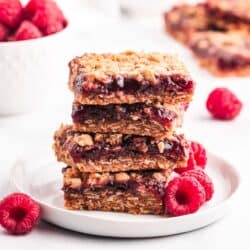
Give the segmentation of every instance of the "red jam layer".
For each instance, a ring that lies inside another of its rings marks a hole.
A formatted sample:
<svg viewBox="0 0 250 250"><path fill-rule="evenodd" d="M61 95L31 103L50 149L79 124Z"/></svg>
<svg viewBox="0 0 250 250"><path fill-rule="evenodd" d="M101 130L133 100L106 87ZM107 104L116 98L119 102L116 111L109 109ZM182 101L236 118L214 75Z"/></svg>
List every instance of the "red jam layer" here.
<svg viewBox="0 0 250 250"><path fill-rule="evenodd" d="M198 41L191 46L191 47L195 54L201 57L207 58L211 58L215 60L218 68L223 71L234 70L239 69L246 66L250 64L250 58L243 58L245 57L239 54L231 54L233 53L223 51L223 48L216 47L215 48L211 42L209 42L210 46L205 48L201 48L198 44L202 41L198 39ZM214 51L209 48L214 48Z"/></svg>
<svg viewBox="0 0 250 250"><path fill-rule="evenodd" d="M87 93L90 97L99 94L104 94L108 95L114 92L123 91L124 94L132 94L138 96L141 94L150 94L161 95L166 92L171 93L175 93L179 92L183 93L193 93L194 89L194 83L189 77L185 77L177 74L170 76L159 77L156 84L152 84L151 82L147 81L143 81L143 82L135 80L135 79L119 77L113 79L108 83L104 83L96 81L97 82L91 83L86 81L83 73L79 73L75 79L74 85L76 92L81 93Z"/></svg>
<svg viewBox="0 0 250 250"><path fill-rule="evenodd" d="M177 114L175 112L163 107L159 108L155 106L144 104L146 103L124 104L111 104L103 106L101 105L83 105L77 103L73 104L72 115L73 122L83 124L88 120L95 121L100 122L98 121L104 120L108 122L117 122L121 120L141 119L154 120L166 126L170 126L173 121L177 118Z"/></svg>
<svg viewBox="0 0 250 250"><path fill-rule="evenodd" d="M132 180L127 181L129 182L119 183L111 182L107 184L104 186L92 186L86 187L88 186L83 185L79 188L72 188L65 185L64 184L63 189L64 193L69 195L73 193L74 194L82 194L87 191L94 191L94 192L102 190L123 191L128 191L136 193L136 189L137 190L139 186L145 186L145 188L153 193L158 196L163 196L167 180L164 182L160 182L155 179L151 179L147 178L146 179L141 182L142 181Z"/></svg>
<svg viewBox="0 0 250 250"><path fill-rule="evenodd" d="M68 149L71 156L75 162L79 162L84 159L85 160L99 160L103 159L107 160L116 158L121 157L143 157L147 155L154 156L163 156L170 160L176 161L182 158L185 158L185 146L183 142L176 137L176 140L169 140L165 138L162 142L163 146L162 152L160 154L159 147L159 142L155 143L151 142L152 138L151 137L132 135L123 136L120 144L113 145L104 141L95 143L91 146L85 146L83 147L78 144L74 142L71 143Z"/></svg>
<svg viewBox="0 0 250 250"><path fill-rule="evenodd" d="M210 7L209 4L205 4L206 9L208 14L210 17L218 20L219 19L224 21L224 23L228 23L239 24L241 23L250 24L250 20L248 20L248 19L235 14L233 12L227 11L223 11L217 8Z"/></svg>

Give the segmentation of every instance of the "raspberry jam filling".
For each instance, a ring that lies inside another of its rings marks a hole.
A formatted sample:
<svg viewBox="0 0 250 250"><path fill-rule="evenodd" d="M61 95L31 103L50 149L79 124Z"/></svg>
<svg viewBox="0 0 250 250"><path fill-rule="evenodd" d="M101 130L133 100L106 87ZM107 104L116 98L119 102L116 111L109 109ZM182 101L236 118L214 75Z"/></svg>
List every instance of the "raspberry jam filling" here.
<svg viewBox="0 0 250 250"><path fill-rule="evenodd" d="M63 190L67 193L76 193L80 194L84 192L93 191L103 190L120 191L118 190L125 191L135 192L143 186L143 190L151 191L160 196L164 195L164 190L167 181L170 175L170 171L161 171L149 170L121 172L109 173L83 173L78 170L73 169L69 166L62 169L64 180Z"/></svg>
<svg viewBox="0 0 250 250"><path fill-rule="evenodd" d="M226 23L241 24L241 23L250 24L250 21L242 16L242 17L238 15L235 15L233 12L221 10L217 8L210 8L209 5L206 5L205 4L208 15L212 17L216 20L223 20L225 24Z"/></svg>
<svg viewBox="0 0 250 250"><path fill-rule="evenodd" d="M236 56L228 56L224 55L226 56L222 56L217 59L217 66L222 70L229 70L238 69L247 65L249 65L250 61L250 60L246 61L243 57L235 55Z"/></svg>
<svg viewBox="0 0 250 250"><path fill-rule="evenodd" d="M93 191L91 192L96 192L104 190L117 191L131 192L136 194L137 190L140 186L144 186L150 192L160 199L164 196L164 191L166 183L155 183L155 184L151 186L148 184L144 185L139 183L135 181L129 181L129 182L122 184L110 184L103 187L97 187L85 188L83 187L79 189L75 189L65 186L61 189L64 191L65 195L76 194L84 194L84 192Z"/></svg>
<svg viewBox="0 0 250 250"><path fill-rule="evenodd" d="M103 120L111 122L123 120L136 120L143 119L154 120L166 126L170 126L173 121L177 118L177 114L170 110L163 107L159 107L148 105L144 103L126 104L112 104L103 106L99 105L83 105L76 103L73 105L72 116L73 122L83 124L87 121L91 120L92 121L99 121Z"/></svg>
<svg viewBox="0 0 250 250"><path fill-rule="evenodd" d="M92 145L88 146L81 146L74 141L70 143L68 149L71 156L75 162L79 162L84 159L87 160L93 160L93 161L102 159L107 160L114 159L120 157L144 157L145 155L156 156L162 155L170 160L176 161L181 158L185 158L185 147L178 137L175 136L176 140L171 140L165 139L160 142L152 142L152 138L144 136L128 135L124 135L118 143L110 143L106 141L96 142Z"/></svg>
<svg viewBox="0 0 250 250"><path fill-rule="evenodd" d="M119 77L111 79L110 81L105 83L96 81L95 83L86 81L83 73L79 73L76 77L74 81L74 85L75 89L78 93L85 93L89 96L93 96L97 94L101 94L108 95L114 92L121 92L121 91L125 94L132 94L138 96L141 94L157 94L161 95L165 92L169 92L174 93L178 92L193 93L194 87L194 82L188 77L182 76L178 74L170 76L159 77L157 80L157 83L154 84L148 81L138 81L135 79L127 78L119 76Z"/></svg>
<svg viewBox="0 0 250 250"><path fill-rule="evenodd" d="M250 64L250 57L249 59L239 54L231 54L227 52L224 52L223 49L218 48L213 46L211 42L207 40L198 40L197 42L193 44L192 49L198 56L203 57L213 58L216 62L217 67L223 71L234 70L246 66ZM200 47L200 43L202 43L202 41L207 41L210 45L209 47L205 47L205 48ZM214 50L208 49L210 48L214 48ZM237 47L234 48L237 49Z"/></svg>
<svg viewBox="0 0 250 250"><path fill-rule="evenodd" d="M79 188L73 188L66 185L63 186L62 190L63 190L65 194L82 194L85 192L92 191L96 192L97 191L107 190L114 191L125 191L125 192L129 191L135 193L140 186L144 186L147 190L155 194L156 196L163 197L166 184L167 180L163 182L160 182L154 179L152 179L146 178L146 179L142 181L138 181L135 179L122 183L110 182L105 185L101 186L87 186L82 183L81 187Z"/></svg>

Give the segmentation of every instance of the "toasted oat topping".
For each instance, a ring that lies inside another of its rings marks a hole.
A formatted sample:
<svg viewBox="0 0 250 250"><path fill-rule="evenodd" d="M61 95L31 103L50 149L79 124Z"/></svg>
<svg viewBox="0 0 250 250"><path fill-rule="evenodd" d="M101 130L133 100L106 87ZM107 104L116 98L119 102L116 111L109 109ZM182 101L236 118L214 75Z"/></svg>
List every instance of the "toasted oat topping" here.
<svg viewBox="0 0 250 250"><path fill-rule="evenodd" d="M112 175L111 177L109 173L92 173L90 174L86 174L86 176L84 176L87 180L87 185L90 186L104 186L108 184L111 179ZM87 175L87 179L86 177Z"/></svg>
<svg viewBox="0 0 250 250"><path fill-rule="evenodd" d="M80 188L82 184L82 180L80 178L76 178L72 177L74 178L66 178L65 181L65 185L66 185L74 189L78 189Z"/></svg>
<svg viewBox="0 0 250 250"><path fill-rule="evenodd" d="M86 146L92 146L94 143L92 138L93 137L88 134L81 134L83 135L76 136L74 137L74 141L79 145L83 147Z"/></svg>
<svg viewBox="0 0 250 250"><path fill-rule="evenodd" d="M123 135L121 134L110 134L107 138L106 140L109 144L114 145L118 145L122 143L122 141Z"/></svg>
<svg viewBox="0 0 250 250"><path fill-rule="evenodd" d="M165 146L163 142L162 141L157 144L160 154L161 153L163 153L165 148Z"/></svg>
<svg viewBox="0 0 250 250"><path fill-rule="evenodd" d="M87 53L80 57L77 57L70 62L71 73L77 71L78 74L83 74L86 81L92 82L96 80L104 84L110 82L111 79L116 79L122 87L124 76L139 81L147 80L151 83L156 83L157 77L178 74L186 76L188 73L183 64L176 56L167 54L159 53L147 53L141 52L127 51L120 53L115 54L109 53L103 54Z"/></svg>
<svg viewBox="0 0 250 250"><path fill-rule="evenodd" d="M128 173L124 172L119 172L121 173L115 173L114 176L115 182L119 183L123 183L129 181L130 179L130 175Z"/></svg>
<svg viewBox="0 0 250 250"><path fill-rule="evenodd" d="M187 31L205 30L208 28L209 22L208 15L207 17L206 11L203 4L199 4L195 5L189 4L184 3L184 4L177 5L172 8L172 9L165 13L165 21L168 26L176 32L177 31L182 31L189 32Z"/></svg>

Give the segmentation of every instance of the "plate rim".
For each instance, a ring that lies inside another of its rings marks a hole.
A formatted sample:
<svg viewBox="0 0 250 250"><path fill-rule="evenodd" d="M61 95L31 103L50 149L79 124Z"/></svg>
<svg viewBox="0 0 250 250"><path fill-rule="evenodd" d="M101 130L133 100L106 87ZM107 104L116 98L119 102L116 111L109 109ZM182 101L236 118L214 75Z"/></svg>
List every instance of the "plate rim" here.
<svg viewBox="0 0 250 250"><path fill-rule="evenodd" d="M49 209L56 210L56 212L66 213L69 215L76 215L78 216L101 220L107 222L119 222L134 223L138 224L142 223L155 223L178 220L188 220L199 215L201 216L210 212L214 212L211 210L217 210L225 207L232 202L239 191L242 182L242 178L240 173L234 165L236 165L232 161L224 158L224 157L210 151L207 151L208 158L212 157L223 162L229 167L234 176L236 180L236 184L234 189L228 197L224 200L213 206L203 210L197 211L197 212L185 215L169 217L157 216L153 218L149 218L145 221L146 220L135 221L128 218L123 219L117 217L113 220L112 218L102 217L100 215L90 214L80 214L80 211L69 210L52 205L35 197L31 193L27 192L21 187L19 185L16 180L15 175L20 162L27 158L23 157L31 154L29 153L25 154L21 157L19 156L11 165L10 175L9 179L11 187L20 192L24 193L28 195L35 201L39 204ZM132 216L141 216L139 215L135 215L129 214ZM103 211L98 211L101 213Z"/></svg>

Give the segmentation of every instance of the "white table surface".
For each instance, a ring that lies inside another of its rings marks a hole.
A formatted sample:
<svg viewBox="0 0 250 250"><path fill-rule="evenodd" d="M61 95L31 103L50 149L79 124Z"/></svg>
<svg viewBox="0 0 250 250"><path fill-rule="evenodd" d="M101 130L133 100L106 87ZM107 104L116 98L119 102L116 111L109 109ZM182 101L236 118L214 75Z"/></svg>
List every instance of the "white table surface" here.
<svg viewBox="0 0 250 250"><path fill-rule="evenodd" d="M199 68L189 51L165 35L160 20L145 21L132 21L119 24L104 23L95 27L95 32L78 34L72 49L72 55L78 54L88 51L116 51L128 49L163 51L178 53L187 65L198 84L194 99L185 117L184 129L188 138L200 141L209 149L233 161L241 172L243 177L243 182L239 194L230 214L220 221L210 226L200 230L176 236L139 240L102 238L75 233L41 222L33 232L26 236L14 237L6 234L0 228L0 249L37 249L145 249L195 249L235 249L241 246L241 249L248 249L250 244L249 230L250 226L250 214L249 209L250 203L248 191L250 187L250 161L249 157L250 147L249 143L250 137L250 78L240 79L229 78L223 79L213 77L205 71ZM70 109L72 97L67 89L66 80L61 87L66 90L58 96L45 107L40 110L30 114L0 118L0 191L1 195L9 192L8 182L11 165L18 155L41 146L51 147L53 131L63 122L70 122ZM208 94L216 86L227 86L234 91L244 103L242 114L234 121L228 122L215 121L210 118L205 107L205 101Z"/></svg>

